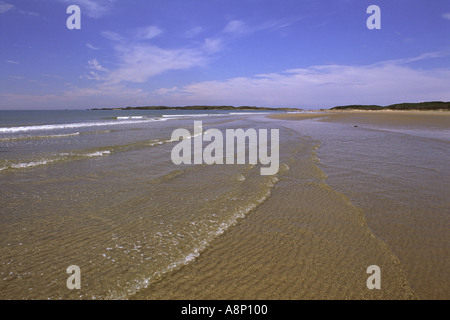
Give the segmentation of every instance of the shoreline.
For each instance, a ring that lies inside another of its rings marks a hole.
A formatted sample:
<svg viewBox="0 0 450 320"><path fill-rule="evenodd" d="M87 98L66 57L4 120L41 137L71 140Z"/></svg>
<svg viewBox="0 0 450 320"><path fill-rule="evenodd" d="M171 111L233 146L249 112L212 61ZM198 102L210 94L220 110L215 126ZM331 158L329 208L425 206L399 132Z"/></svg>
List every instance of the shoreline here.
<svg viewBox="0 0 450 320"><path fill-rule="evenodd" d="M181 124L191 125L191 121L155 122L129 126L126 131L112 129L89 135L57 136L62 146L53 150L62 153L70 143L79 142L72 149L87 155L94 155L90 142L102 143L96 147L103 151L105 143L112 148L108 155L33 167L26 170L27 183L22 185L9 178L23 176L19 170L5 176L5 216L5 234L2 253L16 257L8 268L20 277L30 270L43 273L42 277L27 278L30 287L39 288L45 282L54 281L53 271L46 273L35 261L46 261L48 270L62 270L69 264L79 264L83 271L83 291L66 293L64 273L56 280L62 286L49 289L48 298L88 299L92 297L111 299L415 299L447 299L448 278L445 243L448 221L446 214L449 169L447 165L449 121L445 113L409 111L333 111L323 112L235 117L218 120L214 118L203 121L218 128L278 128L280 132L280 169L275 177L260 177L258 166L195 166L183 168L161 163L170 158L171 145L152 143L166 137ZM2 286L2 295L22 297L28 283L15 281L13 272ZM382 291L366 288L367 267L375 264L382 269ZM35 214L28 214L27 198L39 195ZM30 145L29 140L14 140L15 146ZM28 292L27 298L40 297L41 291ZM124 162L134 169L117 172ZM70 247L75 260L69 257L64 247ZM139 139L144 135L152 141L151 145ZM109 181L115 181L109 188L102 188ZM51 239L47 241L46 229L51 231ZM46 140L38 139L36 149Z"/></svg>
<svg viewBox="0 0 450 320"><path fill-rule="evenodd" d="M325 112L319 115L275 115L269 117L278 121L285 121L295 127L316 128L315 132L322 131L322 125L326 128L327 123L338 125L347 134L339 135L325 133L321 136L333 138L332 142L325 139L328 145L328 159L322 153L325 168L329 168L336 153L341 152L347 155L346 160L327 172L330 176L327 181L334 189L346 195L364 210L369 226L376 236L381 238L399 258L407 274L412 287L421 299L445 299L448 295L442 282L445 277L445 247L442 236L442 226L446 225L447 218L440 208L449 204L445 197L434 197L430 194L441 194L441 190L445 190L447 172L444 160L449 141L450 121L450 113L433 111L383 111L343 111ZM371 149L376 146L377 150L371 157ZM415 238L409 238L411 232L417 233ZM356 174L350 181L344 177ZM301 122L308 119L315 120L310 122ZM365 191L361 191L361 186L365 186ZM435 204L438 198L441 205ZM355 155L359 158L353 163ZM392 219L394 224L386 223ZM421 186L417 190L414 186ZM397 186L392 188L388 185Z"/></svg>
<svg viewBox="0 0 450 320"><path fill-rule="evenodd" d="M314 115L319 116L323 116L337 114L399 114L411 114L424 115L428 114L433 115L450 115L450 110L394 110L390 109L382 110L359 110L355 109L351 110L329 110L307 110L300 112L296 113L276 114L266 116L272 118L279 118L284 117L288 118L295 117L312 116Z"/></svg>
<svg viewBox="0 0 450 320"><path fill-rule="evenodd" d="M342 111L330 111L319 113L280 114L276 115L267 115L266 117L277 120L297 121L306 120L313 120L329 122L334 122L348 124L352 124L356 127L363 126L374 126L388 127L393 126L398 127L415 129L419 128L432 129L450 129L450 112L442 111L389 111L385 110L379 111Z"/></svg>
<svg viewBox="0 0 450 320"><path fill-rule="evenodd" d="M388 219L375 220L379 209L386 217L393 213L394 206L381 207L372 212L364 206L365 202L353 204L355 199L329 181L322 171L315 150L328 141L309 140L302 134L297 146L301 146L300 159L288 164L289 170L274 187L269 198L239 222L213 241L194 261L167 275L128 299L345 299L420 299L445 298L444 290L438 283L439 279L427 274L441 268L429 261L428 254L420 254L410 257L409 239L401 240L407 233L408 228L389 224ZM265 116L274 121L287 121L289 128L301 128L301 124L291 120L318 120L318 126L322 122L370 124L397 125L448 128L448 113L432 111L338 111ZM365 268L368 263L375 263L383 269L382 291L367 290L365 286ZM420 229L421 236L414 240L416 246L424 242L427 237L423 231L436 225L430 222L430 226ZM421 220L419 208L414 207L417 212L412 216ZM422 261L423 267L417 271L416 261ZM406 209L406 221L411 219Z"/></svg>
<svg viewBox="0 0 450 320"><path fill-rule="evenodd" d="M227 300L294 299L349 299L353 300L378 299L397 299L401 300L418 299L418 295L414 292L399 260L382 239L378 238L369 228L363 210L353 205L346 195L333 189L327 182L327 177L318 165L316 150L320 147L321 142L300 134L296 139L296 144L290 144L289 161L284 164L288 170L281 176L266 200L212 242L195 260L164 276L127 299L133 300L150 299L198 300L211 299ZM375 262L382 267L383 273L383 290L368 290L366 286L366 268Z"/></svg>

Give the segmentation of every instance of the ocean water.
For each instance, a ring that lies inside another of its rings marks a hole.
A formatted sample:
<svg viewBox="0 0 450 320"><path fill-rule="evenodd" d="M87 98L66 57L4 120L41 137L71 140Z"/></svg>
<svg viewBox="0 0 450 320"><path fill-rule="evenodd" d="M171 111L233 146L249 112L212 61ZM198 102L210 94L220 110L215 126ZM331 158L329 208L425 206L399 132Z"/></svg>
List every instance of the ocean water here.
<svg viewBox="0 0 450 320"><path fill-rule="evenodd" d="M253 113L154 111L91 111L5 112L0 113L0 259L0 297L4 299L345 299L378 299L449 298L449 240L449 128L446 121L387 120L374 117L355 116L296 121L269 119L266 114ZM275 176L260 176L260 165L173 165L170 152L176 143L170 140L173 130L184 127L193 133L194 121L202 120L204 129L280 129L280 169ZM371 265L379 265L382 273L382 290L368 290L366 268ZM78 265L81 271L81 290L69 290L66 285L67 266Z"/></svg>
<svg viewBox="0 0 450 320"><path fill-rule="evenodd" d="M86 299L114 299L125 298L143 288L156 279L195 259L208 244L267 197L277 177L259 175L259 165L174 165L171 160L171 151L175 144L170 137L176 128L185 128L193 132L194 119L203 121L204 129L246 128L246 119L265 112L243 112L153 111L61 111L13 112L1 111L0 116L0 170L1 192L0 294L2 298L49 299L81 298ZM66 286L66 267L77 264L82 271L83 291L69 291Z"/></svg>
<svg viewBox="0 0 450 320"><path fill-rule="evenodd" d="M448 113L403 114L366 115L349 115L339 119L324 119L308 126L309 133L322 140L323 144L318 153L321 160L321 167L328 176L327 183L335 190L343 193L351 199L353 204L363 210L369 227L377 237L387 244L390 249L399 259L414 292L422 299L448 299L450 295L450 170L448 164L450 160L450 117Z"/></svg>
<svg viewBox="0 0 450 320"><path fill-rule="evenodd" d="M270 197L222 236L217 239L192 263L135 295L139 299L280 299L449 299L450 212L449 191L449 144L450 114L403 114L333 114L313 120L277 120L269 125L287 129L290 142L279 147L290 156L284 159L285 171L271 190ZM381 271L381 290L369 290L366 286L367 268L372 265L379 266Z"/></svg>

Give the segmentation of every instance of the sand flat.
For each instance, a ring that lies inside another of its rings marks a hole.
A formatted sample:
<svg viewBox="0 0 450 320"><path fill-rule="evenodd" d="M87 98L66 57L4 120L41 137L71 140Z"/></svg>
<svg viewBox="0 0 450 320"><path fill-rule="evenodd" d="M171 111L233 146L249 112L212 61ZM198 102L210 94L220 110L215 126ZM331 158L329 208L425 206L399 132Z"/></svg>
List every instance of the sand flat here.
<svg viewBox="0 0 450 320"><path fill-rule="evenodd" d="M282 120L294 120L317 119L323 121L333 121L343 123L347 123L356 125L361 124L385 125L394 126L410 126L421 127L425 126L429 128L439 128L441 129L450 128L450 112L444 111L390 111L386 110L378 111L360 111L356 110L352 111L329 111L314 113L286 114L269 116L270 118Z"/></svg>

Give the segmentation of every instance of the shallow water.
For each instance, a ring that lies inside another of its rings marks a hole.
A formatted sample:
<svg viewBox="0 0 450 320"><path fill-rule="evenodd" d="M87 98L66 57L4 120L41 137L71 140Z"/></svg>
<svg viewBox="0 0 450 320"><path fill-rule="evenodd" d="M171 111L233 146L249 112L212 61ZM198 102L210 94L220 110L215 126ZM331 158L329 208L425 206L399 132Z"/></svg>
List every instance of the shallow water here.
<svg viewBox="0 0 450 320"><path fill-rule="evenodd" d="M330 132L326 133L313 124L316 136L326 141L318 153L321 158L321 166L328 176L327 183L337 191L345 193L355 205L363 209L371 229L377 237L383 240L400 260L414 291L421 299L448 299L450 295L450 240L449 236L450 224L450 169L448 165L450 158L450 115L439 113L412 114L351 115L337 119L330 118L325 122L320 122L327 127L331 125Z"/></svg>
<svg viewBox="0 0 450 320"><path fill-rule="evenodd" d="M0 297L6 299L358 299L448 298L448 197L448 140L442 139L444 128L416 128L395 125L380 127L379 123L359 120L357 128L345 121L349 118L295 121L272 120L262 115L233 114L187 115L177 117L172 114L100 113L85 120L86 115L50 121L42 115L18 122L3 117L0 134L1 227L0 248ZM185 128L193 132L193 121L201 119L205 128L280 129L280 169L275 176L260 176L260 165L173 165L170 156L174 143L170 139L174 128ZM382 290L368 290L366 268L371 265L379 265L382 273ZM68 290L66 267L77 264L81 270L81 290Z"/></svg>
<svg viewBox="0 0 450 320"><path fill-rule="evenodd" d="M125 298L147 286L150 282L195 259L207 245L267 197L277 178L259 175L260 165L227 165L207 166L173 165L170 152L175 144L170 137L175 128L186 128L193 132L193 119L204 118L204 127L227 128L231 122L236 129L245 124L241 120L250 115L191 114L178 117L171 115L160 117L169 121L148 119L131 123L127 119L78 121L78 122L3 127L2 140L5 151L2 155L1 181L2 185L0 222L2 226L1 249L1 294L3 298L59 299L72 298L116 299ZM66 286L66 267L77 264L82 272L83 290L70 292Z"/></svg>

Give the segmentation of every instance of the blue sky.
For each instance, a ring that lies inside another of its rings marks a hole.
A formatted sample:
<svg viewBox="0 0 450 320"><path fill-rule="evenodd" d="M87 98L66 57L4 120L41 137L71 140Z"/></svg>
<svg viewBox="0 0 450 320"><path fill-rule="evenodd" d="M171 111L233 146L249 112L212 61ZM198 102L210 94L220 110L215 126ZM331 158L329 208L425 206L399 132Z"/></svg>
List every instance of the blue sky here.
<svg viewBox="0 0 450 320"><path fill-rule="evenodd" d="M4 0L0 1L0 109L63 109L157 105L179 106L192 105L244 105L316 109L348 104L386 104L438 100L450 101L450 0L444 0L277 0ZM68 30L66 22L70 15L65 12L69 5L78 5L81 10L81 30ZM370 16L366 11L371 4L381 8L381 30L369 30L365 22Z"/></svg>

